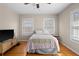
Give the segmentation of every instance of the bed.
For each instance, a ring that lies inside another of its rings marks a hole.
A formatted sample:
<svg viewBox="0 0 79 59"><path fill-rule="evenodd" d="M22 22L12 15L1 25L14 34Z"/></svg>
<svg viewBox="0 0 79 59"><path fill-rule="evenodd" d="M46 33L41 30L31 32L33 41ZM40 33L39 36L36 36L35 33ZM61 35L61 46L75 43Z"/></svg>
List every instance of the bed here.
<svg viewBox="0 0 79 59"><path fill-rule="evenodd" d="M28 41L28 47L27 52L29 53L33 53L46 54L50 54L48 53L53 54L58 54L56 53L60 52L59 44L57 39L53 36L49 34L43 33L40 34L36 33L37 34L33 34Z"/></svg>

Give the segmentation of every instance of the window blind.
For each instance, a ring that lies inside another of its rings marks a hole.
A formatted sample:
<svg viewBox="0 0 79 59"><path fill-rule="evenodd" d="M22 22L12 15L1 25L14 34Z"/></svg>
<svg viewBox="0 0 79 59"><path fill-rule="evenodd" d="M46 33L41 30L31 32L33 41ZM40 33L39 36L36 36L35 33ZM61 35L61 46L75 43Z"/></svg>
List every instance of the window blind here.
<svg viewBox="0 0 79 59"><path fill-rule="evenodd" d="M55 18L44 18L45 22L44 20L44 29L45 29L51 34L55 34Z"/></svg>
<svg viewBox="0 0 79 59"><path fill-rule="evenodd" d="M74 18L72 22L72 39L74 40L78 40L79 42L79 12L75 12L73 15L73 19Z"/></svg>
<svg viewBox="0 0 79 59"><path fill-rule="evenodd" d="M25 35L23 36L28 35L32 33L33 33L34 28L33 23L33 19L31 18L24 18L22 21L22 35Z"/></svg>

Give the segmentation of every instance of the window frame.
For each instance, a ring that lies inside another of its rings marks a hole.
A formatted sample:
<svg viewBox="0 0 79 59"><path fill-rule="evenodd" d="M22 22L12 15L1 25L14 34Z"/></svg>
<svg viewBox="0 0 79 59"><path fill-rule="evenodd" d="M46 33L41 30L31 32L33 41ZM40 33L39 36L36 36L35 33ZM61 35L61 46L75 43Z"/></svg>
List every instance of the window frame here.
<svg viewBox="0 0 79 59"><path fill-rule="evenodd" d="M45 29L45 20L46 22L47 18L51 18L54 19L55 23L54 26L55 24L54 33L51 33L49 34L56 35L56 18L54 17L44 17L46 18L42 18L44 19L43 24L43 29ZM52 26L52 28L53 28L53 27ZM53 32L53 29L52 30Z"/></svg>
<svg viewBox="0 0 79 59"><path fill-rule="evenodd" d="M71 41L79 44L79 40L72 39L73 37L72 33L73 34L72 30L73 32L72 26L73 28L72 24L73 26L74 14L74 13L78 12L79 14L79 9L75 10L70 13L70 39Z"/></svg>
<svg viewBox="0 0 79 59"><path fill-rule="evenodd" d="M26 28L29 28L29 26L27 27L24 25L24 22L30 22L31 21L33 23L29 23L32 25L32 32L24 32L26 33L26 37L27 36L33 33L34 29L34 23L33 18L29 17L29 18L26 17L22 19L22 35L25 35L23 31L24 26ZM30 20L29 21L29 19L30 19ZM31 28L31 27L30 26L30 28Z"/></svg>

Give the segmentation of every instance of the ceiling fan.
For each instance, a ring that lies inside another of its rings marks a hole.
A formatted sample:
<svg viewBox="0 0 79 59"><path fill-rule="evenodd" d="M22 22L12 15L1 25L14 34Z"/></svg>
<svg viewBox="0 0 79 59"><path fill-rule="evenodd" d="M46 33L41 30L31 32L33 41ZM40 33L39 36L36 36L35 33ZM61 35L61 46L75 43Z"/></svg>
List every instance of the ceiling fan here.
<svg viewBox="0 0 79 59"><path fill-rule="evenodd" d="M36 6L36 8L40 8L40 7L39 3L34 3ZM24 3L24 5L27 5L32 3ZM52 3L48 3L46 4L50 4Z"/></svg>

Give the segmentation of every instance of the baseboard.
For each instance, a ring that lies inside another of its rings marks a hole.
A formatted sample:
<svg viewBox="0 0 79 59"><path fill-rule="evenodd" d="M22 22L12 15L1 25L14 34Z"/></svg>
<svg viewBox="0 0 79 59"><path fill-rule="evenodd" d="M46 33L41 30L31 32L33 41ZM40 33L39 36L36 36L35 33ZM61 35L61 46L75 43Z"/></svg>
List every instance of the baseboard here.
<svg viewBox="0 0 79 59"><path fill-rule="evenodd" d="M79 53L73 49L68 46L68 45L63 42L61 42L62 44L72 51L76 54L79 55Z"/></svg>

